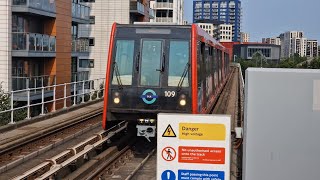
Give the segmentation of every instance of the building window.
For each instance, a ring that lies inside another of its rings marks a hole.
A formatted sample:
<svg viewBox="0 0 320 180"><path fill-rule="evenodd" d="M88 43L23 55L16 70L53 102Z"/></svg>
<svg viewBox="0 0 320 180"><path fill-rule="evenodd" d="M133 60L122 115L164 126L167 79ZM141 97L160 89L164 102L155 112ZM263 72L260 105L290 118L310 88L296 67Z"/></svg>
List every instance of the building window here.
<svg viewBox="0 0 320 180"><path fill-rule="evenodd" d="M94 60L92 59L79 59L79 67L82 68L94 68Z"/></svg>
<svg viewBox="0 0 320 180"><path fill-rule="evenodd" d="M90 16L89 19L89 24L95 24L95 16Z"/></svg>
<svg viewBox="0 0 320 180"><path fill-rule="evenodd" d="M95 44L95 39L93 38L89 38L89 46L94 46Z"/></svg>

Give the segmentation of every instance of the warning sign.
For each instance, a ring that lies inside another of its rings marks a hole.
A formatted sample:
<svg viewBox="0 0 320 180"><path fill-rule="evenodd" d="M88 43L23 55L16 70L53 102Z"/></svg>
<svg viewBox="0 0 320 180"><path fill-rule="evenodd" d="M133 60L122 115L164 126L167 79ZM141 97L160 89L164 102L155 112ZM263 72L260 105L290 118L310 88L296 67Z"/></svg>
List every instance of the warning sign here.
<svg viewBox="0 0 320 180"><path fill-rule="evenodd" d="M163 149L162 152L162 158L166 161L173 161L176 157L176 152L174 148L170 147L167 147Z"/></svg>
<svg viewBox="0 0 320 180"><path fill-rule="evenodd" d="M179 137L180 139L191 140L214 140L221 141L225 140L226 136L226 128L224 124L220 124L196 123L179 123Z"/></svg>
<svg viewBox="0 0 320 180"><path fill-rule="evenodd" d="M162 137L176 137L176 135L172 128L170 124L169 124L163 134Z"/></svg>
<svg viewBox="0 0 320 180"><path fill-rule="evenodd" d="M230 180L231 142L231 116L227 115L205 115L201 114L197 115L189 114L169 114L159 113L157 120L157 180Z"/></svg>
<svg viewBox="0 0 320 180"><path fill-rule="evenodd" d="M225 164L225 148L221 148L203 147L195 147L179 146L178 161L178 162L187 163L192 163L211 164Z"/></svg>

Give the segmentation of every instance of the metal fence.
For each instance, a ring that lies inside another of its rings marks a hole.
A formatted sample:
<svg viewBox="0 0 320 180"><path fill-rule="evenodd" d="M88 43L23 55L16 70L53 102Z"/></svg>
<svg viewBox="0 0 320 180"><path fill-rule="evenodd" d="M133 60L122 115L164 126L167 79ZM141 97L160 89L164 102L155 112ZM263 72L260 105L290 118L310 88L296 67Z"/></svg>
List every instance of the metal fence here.
<svg viewBox="0 0 320 180"><path fill-rule="evenodd" d="M100 99L104 97L104 92L105 78L99 78L101 79L86 80L74 82L60 84L20 90L12 91L9 93L3 93L2 96L8 96L10 100L7 110L0 111L0 116L4 117L8 117L7 123L0 123L3 125L8 123L12 124L16 123L17 119L14 119L15 114L14 113L18 111L24 110L26 115L24 119L31 119L31 109L35 107L40 107L40 116L44 115L50 112L54 112L57 110L56 106L58 101L63 105L62 109L67 109L67 108L88 102L90 102L96 99ZM38 101L34 102L32 98L34 95L38 95L42 97ZM25 100L23 105L19 99L20 97L26 98L26 102ZM51 107L50 111L46 110L49 103ZM33 93L37 92L38 94ZM19 105L16 104L19 102Z"/></svg>

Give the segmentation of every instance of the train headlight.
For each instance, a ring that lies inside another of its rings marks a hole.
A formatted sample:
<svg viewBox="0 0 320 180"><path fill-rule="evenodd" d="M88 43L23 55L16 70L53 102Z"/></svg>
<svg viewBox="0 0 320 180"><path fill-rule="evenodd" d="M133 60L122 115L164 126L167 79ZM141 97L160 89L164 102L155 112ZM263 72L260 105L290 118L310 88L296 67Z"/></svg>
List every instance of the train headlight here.
<svg viewBox="0 0 320 180"><path fill-rule="evenodd" d="M180 105L183 106L187 105L186 104L186 100L185 99L181 99L180 101Z"/></svg>
<svg viewBox="0 0 320 180"><path fill-rule="evenodd" d="M155 123L156 120L154 119L150 119L150 123L152 124Z"/></svg>
<svg viewBox="0 0 320 180"><path fill-rule="evenodd" d="M115 97L114 99L114 103L117 104L121 103L120 102L120 98L119 97Z"/></svg>

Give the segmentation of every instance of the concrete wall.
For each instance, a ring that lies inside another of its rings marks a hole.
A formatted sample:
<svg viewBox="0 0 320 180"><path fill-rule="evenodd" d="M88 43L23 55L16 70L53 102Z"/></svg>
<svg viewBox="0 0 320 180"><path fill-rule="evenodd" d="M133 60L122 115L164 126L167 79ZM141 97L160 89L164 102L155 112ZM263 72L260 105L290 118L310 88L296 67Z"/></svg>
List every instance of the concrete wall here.
<svg viewBox="0 0 320 180"><path fill-rule="evenodd" d="M97 0L93 3L86 3L92 7L91 12L91 16L95 16L95 24L89 25L84 25L80 27L81 35L84 37L89 34L89 37L95 38L95 45L90 48L90 52L89 59L94 59L94 68L92 68L89 79L104 78L106 73L107 59L108 56L109 42L112 25L115 22L122 24L129 24L130 18L129 10L130 6L130 0L125 1L121 0L122 1L116 0ZM86 70L79 67L79 71Z"/></svg>
<svg viewBox="0 0 320 180"><path fill-rule="evenodd" d="M248 180L314 180L319 179L320 146L319 139L320 115L320 75L319 70L268 69L259 68L249 68L246 72L245 103L244 152L243 179Z"/></svg>
<svg viewBox="0 0 320 180"><path fill-rule="evenodd" d="M11 53L12 39L11 34L12 30L11 7L11 0L0 0L0 82L2 82L2 88L6 91L10 91L11 89L12 84L11 80L12 68L12 62Z"/></svg>

